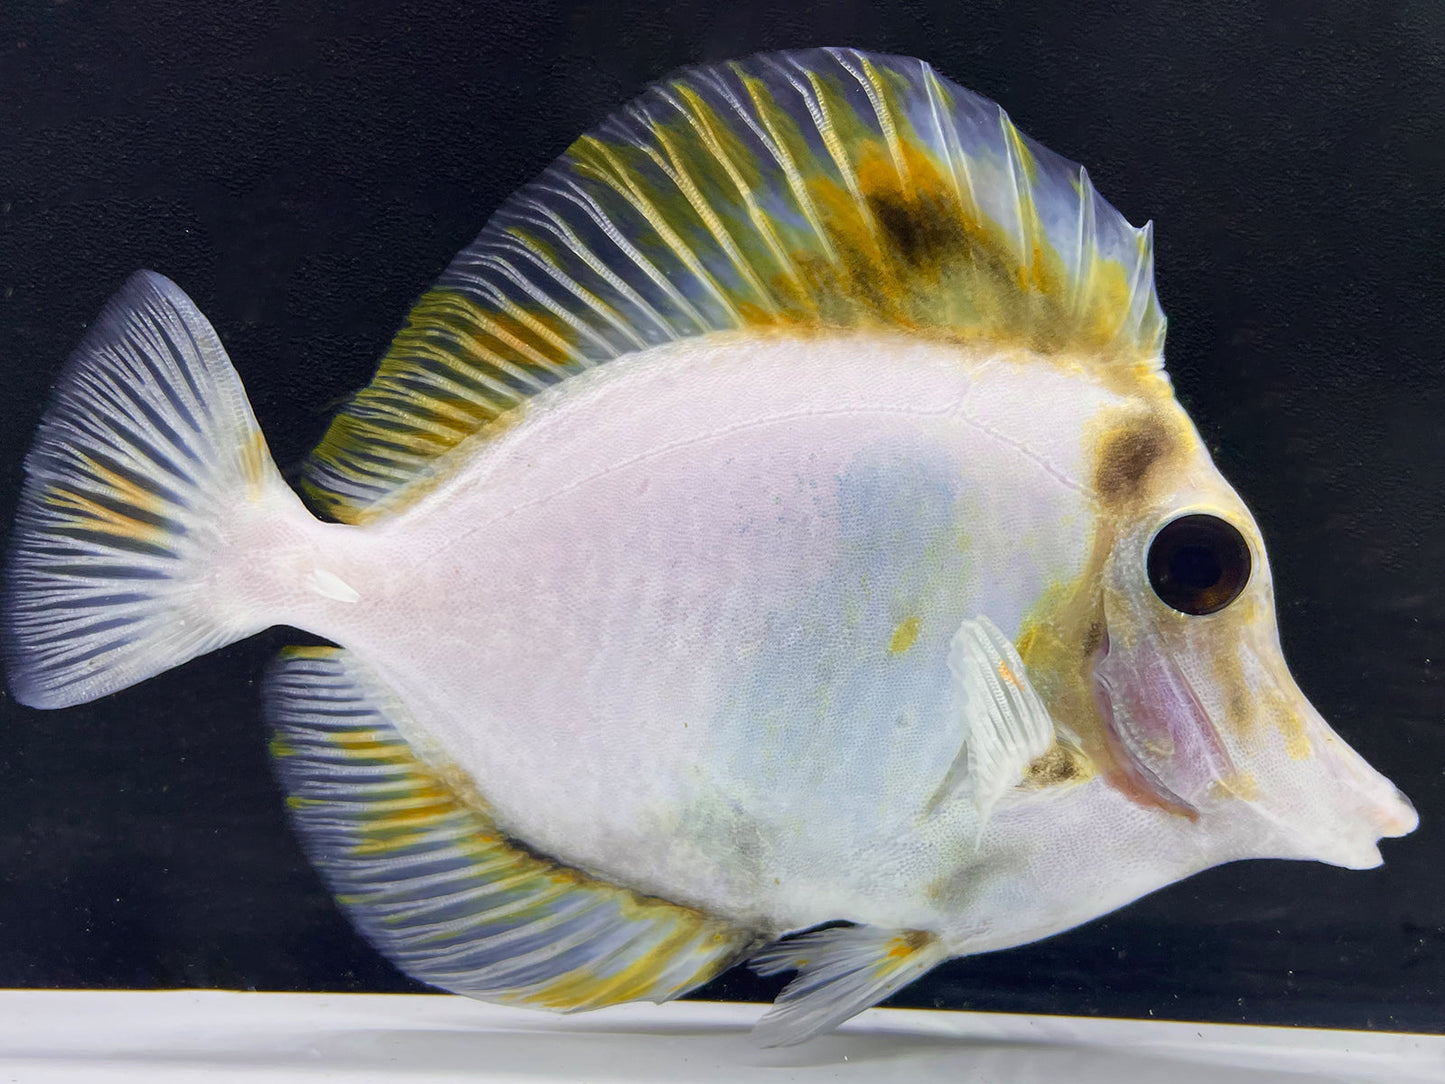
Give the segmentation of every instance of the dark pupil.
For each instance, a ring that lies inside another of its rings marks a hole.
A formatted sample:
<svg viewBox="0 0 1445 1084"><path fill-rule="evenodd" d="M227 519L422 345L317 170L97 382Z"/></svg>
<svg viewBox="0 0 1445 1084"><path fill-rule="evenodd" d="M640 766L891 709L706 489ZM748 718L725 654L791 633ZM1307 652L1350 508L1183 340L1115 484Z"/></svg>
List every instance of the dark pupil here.
<svg viewBox="0 0 1445 1084"><path fill-rule="evenodd" d="M1248 581L1251 565L1249 548L1242 536L1233 526L1218 517L1197 514L1180 517L1161 528L1150 546L1147 563L1150 583L1159 598L1173 609L1193 616L1216 612L1237 598Z"/></svg>
<svg viewBox="0 0 1445 1084"><path fill-rule="evenodd" d="M1186 590L1203 591L1215 587L1222 575L1219 559L1213 551L1202 546L1186 546L1177 550L1170 556L1169 573L1171 581Z"/></svg>

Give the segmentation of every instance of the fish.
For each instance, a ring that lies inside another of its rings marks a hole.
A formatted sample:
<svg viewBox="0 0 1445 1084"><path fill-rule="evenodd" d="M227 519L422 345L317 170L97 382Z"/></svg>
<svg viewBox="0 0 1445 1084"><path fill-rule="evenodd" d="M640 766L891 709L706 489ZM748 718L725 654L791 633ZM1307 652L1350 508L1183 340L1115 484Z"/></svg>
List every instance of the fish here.
<svg viewBox="0 0 1445 1084"><path fill-rule="evenodd" d="M292 486L281 476L218 334L176 283L139 271L111 299L61 372L29 455L0 599L7 681L22 704L59 709L103 696L275 625L305 632L266 672L263 705L275 774L307 856L361 935L408 976L455 994L561 1012L681 996L738 964L790 979L754 1031L764 1046L804 1042L878 1003L945 961L1025 944L1081 924L1213 865L1245 858L1309 859L1358 870L1380 863L1379 839L1411 833L1418 819L1407 799L1330 728L1293 681L1279 644L1270 567L1258 525L1216 466L1165 373L1150 224L1138 230L1096 192L1085 170L1021 134L1001 108L909 58L818 48L687 68L614 113L506 202L414 306L368 385L344 403Z"/></svg>

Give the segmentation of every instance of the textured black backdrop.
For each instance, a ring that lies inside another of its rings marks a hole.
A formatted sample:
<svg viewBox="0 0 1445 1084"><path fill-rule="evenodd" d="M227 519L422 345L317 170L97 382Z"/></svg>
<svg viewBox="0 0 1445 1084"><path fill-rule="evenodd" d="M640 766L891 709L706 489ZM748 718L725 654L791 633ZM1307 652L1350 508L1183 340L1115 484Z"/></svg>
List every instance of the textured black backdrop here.
<svg viewBox="0 0 1445 1084"><path fill-rule="evenodd" d="M1440 510L1445 396L1441 179L1445 174L1445 11L1438 3L1112 3L1080 16L1072 3L713 3L439 4L404 2L95 3L6 0L0 37L0 516L10 522L23 454L56 370L108 294L136 267L172 275L211 318L240 370L279 462L293 464L316 439L340 396L364 382L408 305L505 197L614 106L679 65L770 48L835 43L914 55L1003 104L1027 133L1088 166L1099 189L1133 221L1156 220L1159 292L1170 320L1168 361L1182 399L1264 528L1276 566L1284 644L1300 683L1344 735L1416 800L1423 828L1386 848L1387 867L1359 874L1312 864L1248 863L1217 869L1074 932L1012 952L949 964L901 995L898 1004L1440 1030L1445 1023L1445 687L1440 678L1445 599ZM293 844L267 766L254 678L288 635L276 630L93 705L41 714L0 699L0 986L200 986L324 990L415 990L351 934ZM770 997L773 985L734 974L709 993Z"/></svg>

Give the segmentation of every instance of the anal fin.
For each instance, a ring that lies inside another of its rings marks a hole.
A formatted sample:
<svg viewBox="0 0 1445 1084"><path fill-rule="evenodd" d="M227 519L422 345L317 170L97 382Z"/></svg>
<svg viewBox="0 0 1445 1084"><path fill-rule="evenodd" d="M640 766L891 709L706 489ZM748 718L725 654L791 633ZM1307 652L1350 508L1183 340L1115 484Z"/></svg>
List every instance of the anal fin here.
<svg viewBox="0 0 1445 1084"><path fill-rule="evenodd" d="M749 966L764 977L795 969L798 973L754 1028L755 1041L766 1047L792 1045L824 1033L903 988L949 957L937 939L927 932L891 930L866 925L823 929L772 944L751 958Z"/></svg>
<svg viewBox="0 0 1445 1084"><path fill-rule="evenodd" d="M731 965L758 942L753 932L684 906L635 893L531 852L501 832L461 772L420 756L403 735L416 731L404 707L354 655L337 648L292 648L282 655L268 677L267 696L274 762L305 851L361 933L397 966L414 978L452 992L496 1001L570 1012L633 1000L669 1000L704 982Z"/></svg>

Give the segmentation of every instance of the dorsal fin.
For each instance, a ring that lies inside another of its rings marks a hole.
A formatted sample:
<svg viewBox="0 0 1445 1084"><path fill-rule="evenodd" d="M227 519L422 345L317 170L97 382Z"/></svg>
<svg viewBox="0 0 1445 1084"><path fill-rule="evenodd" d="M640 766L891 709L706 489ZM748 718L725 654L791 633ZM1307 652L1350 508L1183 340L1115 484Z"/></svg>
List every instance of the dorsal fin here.
<svg viewBox="0 0 1445 1084"><path fill-rule="evenodd" d="M721 331L777 329L796 333L868 328L1021 346L1131 373L1158 369L1165 324L1154 293L1149 226L1137 231L1095 193L1084 170L1022 136L997 105L951 83L917 60L830 49L770 54L692 69L654 87L578 141L538 179L512 196L412 311L371 381L338 416L306 467L304 488L321 511L353 523L432 470L435 461L548 386L598 364L651 345Z"/></svg>

